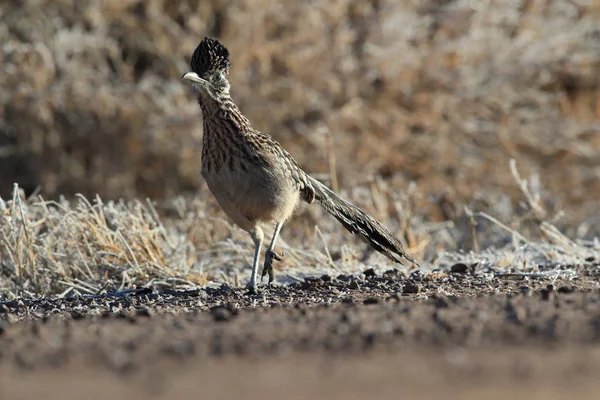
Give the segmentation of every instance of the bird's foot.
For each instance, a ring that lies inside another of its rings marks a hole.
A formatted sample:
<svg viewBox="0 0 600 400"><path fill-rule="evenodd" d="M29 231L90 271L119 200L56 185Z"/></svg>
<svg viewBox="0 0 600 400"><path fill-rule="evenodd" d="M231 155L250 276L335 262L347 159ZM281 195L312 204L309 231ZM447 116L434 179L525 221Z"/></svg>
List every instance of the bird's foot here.
<svg viewBox="0 0 600 400"><path fill-rule="evenodd" d="M256 282L251 280L246 286L246 289L249 290L245 293L248 295L254 295L258 293L257 289L257 285Z"/></svg>
<svg viewBox="0 0 600 400"><path fill-rule="evenodd" d="M280 253L282 254L277 254L275 251L268 249L265 255L265 260L263 268L261 275L262 280L268 273L269 278L268 283L269 285L273 282L274 278L274 273L272 263L273 265L273 260L278 261L282 261L284 256L285 256L285 252Z"/></svg>

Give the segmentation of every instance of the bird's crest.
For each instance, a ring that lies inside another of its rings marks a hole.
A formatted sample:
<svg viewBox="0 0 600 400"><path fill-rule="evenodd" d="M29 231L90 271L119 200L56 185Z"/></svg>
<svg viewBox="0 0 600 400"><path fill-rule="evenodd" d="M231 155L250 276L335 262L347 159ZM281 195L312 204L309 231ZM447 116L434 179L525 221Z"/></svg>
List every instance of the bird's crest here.
<svg viewBox="0 0 600 400"><path fill-rule="evenodd" d="M219 70L225 73L229 72L230 63L229 58L229 52L226 47L221 44L217 39L205 37L196 48L192 56L190 64L192 71L196 73L200 76L204 76L207 72L211 72Z"/></svg>

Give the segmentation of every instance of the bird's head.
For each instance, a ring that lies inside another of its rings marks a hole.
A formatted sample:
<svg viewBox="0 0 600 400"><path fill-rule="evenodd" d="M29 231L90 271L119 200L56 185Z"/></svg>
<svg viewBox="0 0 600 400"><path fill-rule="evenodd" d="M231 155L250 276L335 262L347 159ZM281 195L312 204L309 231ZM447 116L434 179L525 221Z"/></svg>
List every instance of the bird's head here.
<svg viewBox="0 0 600 400"><path fill-rule="evenodd" d="M205 37L196 48L192 56L190 64L191 71L184 74L182 79L193 82L193 88L201 95L207 95L211 98L218 101L224 97L228 97L230 86L227 78L229 71L230 64L229 59L229 51L217 39Z"/></svg>

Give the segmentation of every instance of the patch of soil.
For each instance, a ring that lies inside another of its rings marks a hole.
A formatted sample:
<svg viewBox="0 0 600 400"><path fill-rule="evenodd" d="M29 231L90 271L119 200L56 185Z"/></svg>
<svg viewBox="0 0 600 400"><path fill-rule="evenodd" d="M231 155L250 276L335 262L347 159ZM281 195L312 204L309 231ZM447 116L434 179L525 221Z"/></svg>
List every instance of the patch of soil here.
<svg viewBox="0 0 600 400"><path fill-rule="evenodd" d="M283 396L287 398L344 396L348 398L389 395L402 392L413 395L425 392L442 394L452 387L458 397L502 395L517 389L526 396L565 394L577 389L579 399L599 388L590 377L600 366L600 294L596 269L584 276L568 281L513 276L497 278L459 273L405 277L393 270L379 277L369 271L362 277L323 277L288 286L266 288L256 295L247 295L245 290L226 287L184 292L169 291L158 293L143 289L106 295L60 299L17 300L0 304L0 398L37 398L47 386L69 388L51 393L50 398L74 398L87 394L100 397L142 395L183 396L187 393L250 397Z"/></svg>

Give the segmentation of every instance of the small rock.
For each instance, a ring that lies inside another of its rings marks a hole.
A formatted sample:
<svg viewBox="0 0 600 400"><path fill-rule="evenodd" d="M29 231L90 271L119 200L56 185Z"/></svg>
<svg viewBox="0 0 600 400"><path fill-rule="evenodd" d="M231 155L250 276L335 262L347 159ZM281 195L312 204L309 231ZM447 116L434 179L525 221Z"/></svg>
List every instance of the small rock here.
<svg viewBox="0 0 600 400"><path fill-rule="evenodd" d="M436 308L448 308L449 304L447 299L444 297L440 296L436 296L434 299L434 304Z"/></svg>
<svg viewBox="0 0 600 400"><path fill-rule="evenodd" d="M215 306L210 309L211 315L213 316L213 320L219 322L224 322L229 321L232 317L232 312L227 308L223 306Z"/></svg>
<svg viewBox="0 0 600 400"><path fill-rule="evenodd" d="M343 301L340 301L344 304L352 304L354 303L354 299L351 297L347 297L341 300Z"/></svg>
<svg viewBox="0 0 600 400"><path fill-rule="evenodd" d="M375 333L369 333L364 335L364 344L365 348L370 348L374 345L376 340L376 336Z"/></svg>
<svg viewBox="0 0 600 400"><path fill-rule="evenodd" d="M122 311L120 311L115 314L116 318L124 320L132 324L138 323L134 315L132 315L128 312Z"/></svg>
<svg viewBox="0 0 600 400"><path fill-rule="evenodd" d="M321 276L321 280L324 282L330 282L332 280L331 276L330 276L326 274Z"/></svg>
<svg viewBox="0 0 600 400"><path fill-rule="evenodd" d="M388 270L383 273L383 277L387 279L395 279L399 277L400 275L400 271L397 269L392 269Z"/></svg>
<svg viewBox="0 0 600 400"><path fill-rule="evenodd" d="M508 306L507 304L507 320L521 324L523 324L524 323L527 317L527 315L526 311L524 307L520 305L509 304Z"/></svg>
<svg viewBox="0 0 600 400"><path fill-rule="evenodd" d="M351 312L346 311L341 314L340 318L340 322L341 322L345 324L356 325L360 325L361 320L360 319L356 314L357 313Z"/></svg>
<svg viewBox="0 0 600 400"><path fill-rule="evenodd" d="M136 315L142 317L146 317L150 318L151 317L155 314L153 310L144 307L137 310L136 311Z"/></svg>
<svg viewBox="0 0 600 400"><path fill-rule="evenodd" d="M386 300L387 301L399 301L400 299L400 297L398 293L393 293L393 294L389 296Z"/></svg>
<svg viewBox="0 0 600 400"><path fill-rule="evenodd" d="M366 269L363 273L367 279L368 278L376 277L376 274L373 268Z"/></svg>
<svg viewBox="0 0 600 400"><path fill-rule="evenodd" d="M414 270L416 271L412 271L409 276L409 279L413 281L422 281L424 280L424 276L421 270Z"/></svg>
<svg viewBox="0 0 600 400"><path fill-rule="evenodd" d="M589 256L591 257L588 257L584 260L587 262L593 262L595 261L595 257L593 256Z"/></svg>
<svg viewBox="0 0 600 400"><path fill-rule="evenodd" d="M147 287L142 287L144 288L138 288L134 294L134 296L140 296L152 294L153 290L151 288Z"/></svg>
<svg viewBox="0 0 600 400"><path fill-rule="evenodd" d="M304 280L306 284L314 286L319 284L321 281L321 279L316 277L305 277Z"/></svg>
<svg viewBox="0 0 600 400"><path fill-rule="evenodd" d="M220 295L224 296L227 295L234 293L234 291L230 286L225 283L223 283L218 289Z"/></svg>
<svg viewBox="0 0 600 400"><path fill-rule="evenodd" d="M563 286L562 286L557 289L558 293L564 294L568 293L572 293L575 290L573 286L565 285Z"/></svg>
<svg viewBox="0 0 600 400"><path fill-rule="evenodd" d="M76 310L71 312L71 318L74 320L79 320L84 318L85 317L84 313Z"/></svg>
<svg viewBox="0 0 600 400"><path fill-rule="evenodd" d="M368 305L377 304L379 303L379 299L375 297L371 297L364 299L363 304Z"/></svg>
<svg viewBox="0 0 600 400"><path fill-rule="evenodd" d="M468 271L468 267L466 264L462 263L453 264L450 270L453 273L465 273Z"/></svg>
<svg viewBox="0 0 600 400"><path fill-rule="evenodd" d="M355 281L354 280L350 282L349 287L350 289L355 290L359 290L360 288L359 284Z"/></svg>
<svg viewBox="0 0 600 400"><path fill-rule="evenodd" d="M520 293L524 295L530 295L532 291L531 287L524 285L522 286L520 286L519 289Z"/></svg>
<svg viewBox="0 0 600 400"><path fill-rule="evenodd" d="M161 296L159 294L155 293L152 293L147 295L146 296L149 302L150 301L154 301L158 300Z"/></svg>
<svg viewBox="0 0 600 400"><path fill-rule="evenodd" d="M550 298L553 292L552 290L548 290L547 288L540 290L541 296L543 301L548 301Z"/></svg>
<svg viewBox="0 0 600 400"><path fill-rule="evenodd" d="M420 292L420 287L417 285L410 284L406 284L403 288L403 294L416 294Z"/></svg>

